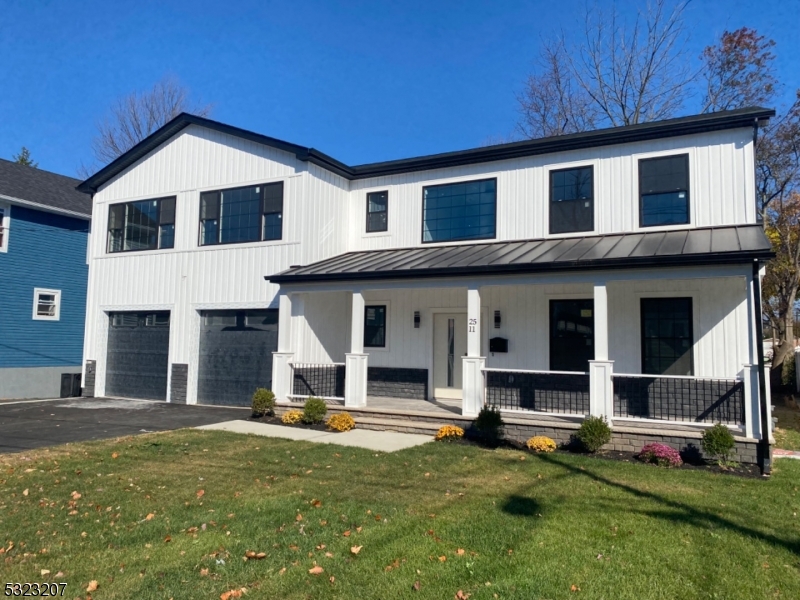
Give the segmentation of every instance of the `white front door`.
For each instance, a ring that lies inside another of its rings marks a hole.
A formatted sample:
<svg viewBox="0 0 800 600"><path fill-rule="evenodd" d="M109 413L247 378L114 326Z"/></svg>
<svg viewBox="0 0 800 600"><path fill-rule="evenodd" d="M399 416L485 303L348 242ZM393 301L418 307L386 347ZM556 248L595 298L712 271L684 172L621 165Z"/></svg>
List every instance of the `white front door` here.
<svg viewBox="0 0 800 600"><path fill-rule="evenodd" d="M435 313L434 318L434 374L433 381L435 398L450 399L462 399L462 357L466 355L467 349L467 315L463 313Z"/></svg>

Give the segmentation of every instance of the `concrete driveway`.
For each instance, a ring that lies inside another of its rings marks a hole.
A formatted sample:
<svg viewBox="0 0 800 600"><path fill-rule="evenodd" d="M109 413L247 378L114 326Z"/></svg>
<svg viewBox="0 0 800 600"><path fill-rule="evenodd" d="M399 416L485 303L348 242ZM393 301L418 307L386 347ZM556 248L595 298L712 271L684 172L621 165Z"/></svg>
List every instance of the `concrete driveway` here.
<svg viewBox="0 0 800 600"><path fill-rule="evenodd" d="M0 453L18 452L31 449L73 442L102 439L211 424L238 419L246 419L250 413L249 409L195 405L186 405L147 401L110 398L68 398L70 399L12 402L0 402Z"/></svg>

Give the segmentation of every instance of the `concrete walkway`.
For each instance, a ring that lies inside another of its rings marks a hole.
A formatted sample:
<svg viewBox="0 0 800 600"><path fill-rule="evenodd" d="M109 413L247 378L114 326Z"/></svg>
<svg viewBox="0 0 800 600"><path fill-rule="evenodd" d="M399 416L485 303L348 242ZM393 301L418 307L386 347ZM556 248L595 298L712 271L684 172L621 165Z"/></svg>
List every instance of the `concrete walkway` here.
<svg viewBox="0 0 800 600"><path fill-rule="evenodd" d="M773 451L773 459L782 458L800 459L800 451L793 451L774 448Z"/></svg>
<svg viewBox="0 0 800 600"><path fill-rule="evenodd" d="M365 448L373 451L392 452L420 445L432 441L432 436L394 432L390 431L379 431L356 429L343 433L320 431L296 427L285 426L240 420L233 420L198 427L196 429L217 430L287 439Z"/></svg>

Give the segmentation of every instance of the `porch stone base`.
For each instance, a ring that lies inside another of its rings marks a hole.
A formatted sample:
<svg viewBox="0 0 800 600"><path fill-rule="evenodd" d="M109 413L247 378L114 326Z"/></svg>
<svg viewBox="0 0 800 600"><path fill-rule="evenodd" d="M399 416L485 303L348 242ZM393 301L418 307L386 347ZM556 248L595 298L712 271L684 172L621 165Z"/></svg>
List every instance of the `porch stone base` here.
<svg viewBox="0 0 800 600"><path fill-rule="evenodd" d="M374 396L428 400L428 369L375 367L367 367L367 396Z"/></svg>

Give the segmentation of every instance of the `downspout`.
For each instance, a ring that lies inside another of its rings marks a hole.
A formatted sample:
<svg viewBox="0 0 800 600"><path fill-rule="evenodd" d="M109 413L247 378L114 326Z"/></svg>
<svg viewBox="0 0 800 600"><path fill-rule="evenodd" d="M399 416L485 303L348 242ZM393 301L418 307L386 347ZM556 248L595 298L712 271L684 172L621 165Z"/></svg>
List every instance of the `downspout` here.
<svg viewBox="0 0 800 600"><path fill-rule="evenodd" d="M760 409L761 435L757 450L757 460L763 476L769 476L771 472L771 463L769 433L768 412L765 372L765 362L763 348L762 310L759 268L759 261L754 259L752 267L753 287L753 302L755 317L756 340L758 360L758 374Z"/></svg>

